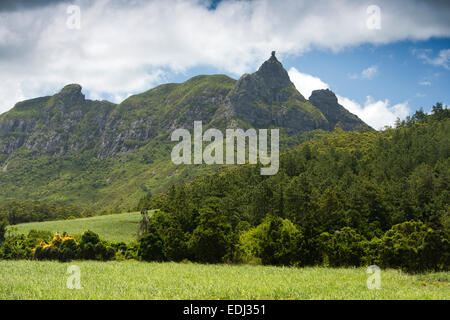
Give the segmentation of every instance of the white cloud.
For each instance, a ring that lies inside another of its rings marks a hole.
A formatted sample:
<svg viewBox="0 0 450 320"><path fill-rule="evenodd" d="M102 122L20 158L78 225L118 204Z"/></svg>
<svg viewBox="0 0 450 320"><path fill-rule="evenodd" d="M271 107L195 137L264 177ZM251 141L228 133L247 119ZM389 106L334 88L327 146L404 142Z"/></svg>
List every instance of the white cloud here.
<svg viewBox="0 0 450 320"><path fill-rule="evenodd" d="M378 67L375 65L374 65L362 70L360 74L350 74L349 77L351 79L372 79L378 72Z"/></svg>
<svg viewBox="0 0 450 320"><path fill-rule="evenodd" d="M378 130L383 128L385 126L393 126L397 118L403 119L411 113L407 102L391 105L388 99L375 101L371 96L367 96L365 103L362 105L351 99L336 94L339 103L352 113L356 115L373 128ZM299 72L296 68L291 68L289 71L289 75L291 79L298 91L308 98L313 90L322 89L328 89L329 85L321 80L320 78L307 74Z"/></svg>
<svg viewBox="0 0 450 320"><path fill-rule="evenodd" d="M291 80L294 84L299 92L308 100L313 90L321 89L325 89L329 88L329 85L321 80L320 78L307 74L299 72L296 68L293 67L289 69L288 73Z"/></svg>
<svg viewBox="0 0 450 320"><path fill-rule="evenodd" d="M364 43L383 44L405 39L419 40L450 36L450 25L446 10L425 3L415 4L411 2L379 0L377 4L381 7L381 30L367 29L367 5L358 1L331 1L319 0L314 2L298 0L273 1L267 0L243 1L233 0L220 2L216 10L207 10L204 0L152 1L135 0L131 2L107 0L81 0L73 2L81 7L81 30L74 30L66 28L67 12L67 3L17 11L0 11L0 108L0 112L8 110L18 100L53 93L67 83L80 83L89 97L105 97L116 96L118 100L130 94L146 90L164 81L166 74L185 71L196 66L211 66L238 76L245 72L252 72L275 49L280 59L288 55L299 55L313 48L330 49L334 51Z"/></svg>
<svg viewBox="0 0 450 320"><path fill-rule="evenodd" d="M440 66L445 68L446 69L450 70L450 49L448 49L440 50L437 56L433 58L429 55L433 53L431 49L414 49L413 52L417 57L425 61L426 63L431 64L435 66Z"/></svg>
<svg viewBox="0 0 450 320"><path fill-rule="evenodd" d="M361 76L366 79L372 79L378 72L378 67L376 66L370 66L362 71Z"/></svg>
<svg viewBox="0 0 450 320"><path fill-rule="evenodd" d="M432 83L429 81L423 81L418 83L420 84L418 85L427 86L431 86Z"/></svg>
<svg viewBox="0 0 450 320"><path fill-rule="evenodd" d="M411 113L407 102L396 104L391 106L388 99L375 101L371 96L367 96L365 103L362 105L353 100L337 95L338 102L348 110L355 114L365 122L375 129L379 130L386 126L393 126L397 118L403 119Z"/></svg>

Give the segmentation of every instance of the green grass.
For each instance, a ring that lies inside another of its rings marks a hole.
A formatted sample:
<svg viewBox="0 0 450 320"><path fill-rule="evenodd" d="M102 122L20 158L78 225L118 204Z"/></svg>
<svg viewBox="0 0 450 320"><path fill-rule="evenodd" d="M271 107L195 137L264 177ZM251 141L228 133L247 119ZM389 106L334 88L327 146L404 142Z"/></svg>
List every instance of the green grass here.
<svg viewBox="0 0 450 320"><path fill-rule="evenodd" d="M99 216L69 220L64 220L26 223L15 225L13 231L14 234L26 234L32 229L45 231L58 232L66 232L70 234L81 234L88 229L93 231L98 234L104 240L119 242L121 241L128 242L134 239L137 232L139 222L141 217L139 212L134 212L130 213L125 213Z"/></svg>
<svg viewBox="0 0 450 320"><path fill-rule="evenodd" d="M365 268L352 269L312 268L292 268L257 266L210 265L171 263L149 263L133 261L119 262L98 262L76 261L69 263L26 261L0 261L0 299L450 299L450 285L448 273L424 275L408 275L396 270L386 270L381 272L381 290L369 290L366 286L367 274ZM66 283L69 276L66 272L69 265L79 265L81 272L81 290L67 289Z"/></svg>

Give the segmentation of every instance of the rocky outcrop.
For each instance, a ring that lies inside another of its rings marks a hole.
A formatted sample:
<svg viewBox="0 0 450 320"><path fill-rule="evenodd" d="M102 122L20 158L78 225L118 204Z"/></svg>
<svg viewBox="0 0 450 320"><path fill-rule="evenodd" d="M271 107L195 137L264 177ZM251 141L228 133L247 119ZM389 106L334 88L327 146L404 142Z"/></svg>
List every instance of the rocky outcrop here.
<svg viewBox="0 0 450 320"><path fill-rule="evenodd" d="M320 90L314 90L311 95L309 99L312 105L313 105L321 111L327 119L329 124L326 130L333 130L337 126L346 131L355 130L369 129L370 127L366 124L357 116L351 113L338 103L338 100L336 96L331 90L327 89Z"/></svg>
<svg viewBox="0 0 450 320"><path fill-rule="evenodd" d="M107 117L115 105L109 102L86 100L81 91L81 86L76 84L66 85L59 93L53 96L29 100L18 103L12 110L0 116L0 152L7 155L22 147L26 150L57 156L70 152L76 152L92 148L103 132Z"/></svg>
<svg viewBox="0 0 450 320"><path fill-rule="evenodd" d="M290 80L288 73L277 59L273 51L271 57L261 65L257 72L243 75L230 92L215 118L216 119L226 118L228 127L237 119L257 128L266 128L271 126L284 127L288 133L299 133L328 126L327 120L320 111L313 106L297 91L294 85Z"/></svg>

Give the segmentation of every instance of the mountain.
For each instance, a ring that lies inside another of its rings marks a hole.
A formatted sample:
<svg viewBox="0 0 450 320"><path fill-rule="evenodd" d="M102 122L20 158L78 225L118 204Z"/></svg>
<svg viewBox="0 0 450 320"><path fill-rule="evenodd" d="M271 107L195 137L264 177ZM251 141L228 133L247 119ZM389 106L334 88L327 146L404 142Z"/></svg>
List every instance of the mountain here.
<svg viewBox="0 0 450 320"><path fill-rule="evenodd" d="M308 101L296 89L282 65L273 54L254 74L244 74L238 81L224 75L203 75L194 77L183 83L164 84L140 94L131 96L119 104L85 99L80 84L70 84L54 95L19 102L9 111L0 116L0 182L4 191L0 196L0 201L21 200L43 200L92 207L96 209L113 208L127 209L136 204L137 200L147 193L163 191L171 182L187 179L218 168L204 165L177 167L170 162L170 151L173 145L170 141L170 133L177 128L192 128L194 120L202 120L205 128L209 126L224 129L230 127L281 128L281 146L286 148L298 144L321 130L330 131L337 125L344 130L364 130L371 129L365 123L338 104L336 96L329 90L315 90Z"/></svg>
<svg viewBox="0 0 450 320"><path fill-rule="evenodd" d="M227 126L232 126L234 120L239 120L249 124L253 127L259 128L278 127L284 128L289 135L317 129L332 130L339 121L346 124L343 130L368 129L368 126L357 117L338 105L336 96L330 91L323 93L328 97L321 97L321 91L312 96L313 100L308 101L299 93L290 79L288 74L276 57L273 51L271 57L262 64L258 71L252 74L246 74L241 77L227 96L224 103L220 108L220 112L216 118L222 118L226 119ZM329 103L333 96L337 103Z"/></svg>

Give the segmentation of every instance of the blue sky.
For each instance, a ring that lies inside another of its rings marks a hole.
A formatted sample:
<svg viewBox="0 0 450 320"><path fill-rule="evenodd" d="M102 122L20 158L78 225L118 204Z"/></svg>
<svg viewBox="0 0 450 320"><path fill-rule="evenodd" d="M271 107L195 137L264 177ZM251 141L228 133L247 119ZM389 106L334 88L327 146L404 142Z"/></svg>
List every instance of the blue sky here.
<svg viewBox="0 0 450 320"><path fill-rule="evenodd" d="M223 73L237 79L244 73L253 73L274 49L294 83L307 99L312 89L329 88L337 94L341 104L376 128L393 124L396 117L403 118L421 106L427 112L435 102L450 103L449 83L450 72L450 5L445 1L351 1L254 0L250 1L229 0L212 2L205 0L145 1L82 0L76 1L5 1L0 7L0 113L9 110L17 101L56 93L67 83L80 83L87 97L93 99L107 99L118 103L130 95L142 92L163 83L184 81L195 75ZM370 28L369 23L378 20L378 28Z"/></svg>

